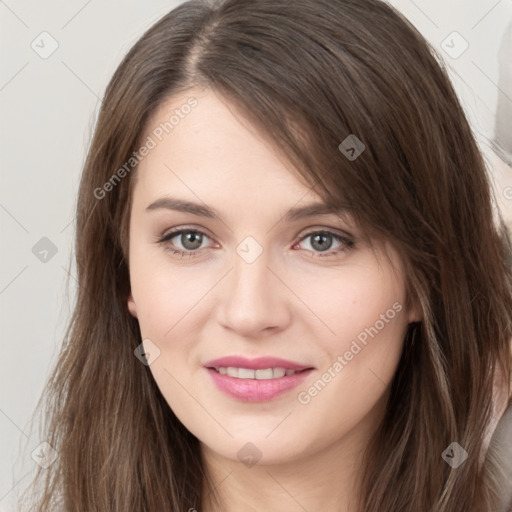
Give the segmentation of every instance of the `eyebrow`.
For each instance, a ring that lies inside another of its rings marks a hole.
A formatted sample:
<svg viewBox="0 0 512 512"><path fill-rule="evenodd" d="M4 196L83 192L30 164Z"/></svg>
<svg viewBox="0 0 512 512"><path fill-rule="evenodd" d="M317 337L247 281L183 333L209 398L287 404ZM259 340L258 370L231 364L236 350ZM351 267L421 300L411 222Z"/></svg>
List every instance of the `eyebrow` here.
<svg viewBox="0 0 512 512"><path fill-rule="evenodd" d="M160 209L165 209L188 213L199 216L221 220L221 216L213 209L196 203L180 199L169 197L161 197L146 207L146 211L150 211ZM323 215L334 214L339 215L343 209L329 206L325 203L313 203L305 206L291 208L284 216L283 220L287 222L291 222L318 215Z"/></svg>

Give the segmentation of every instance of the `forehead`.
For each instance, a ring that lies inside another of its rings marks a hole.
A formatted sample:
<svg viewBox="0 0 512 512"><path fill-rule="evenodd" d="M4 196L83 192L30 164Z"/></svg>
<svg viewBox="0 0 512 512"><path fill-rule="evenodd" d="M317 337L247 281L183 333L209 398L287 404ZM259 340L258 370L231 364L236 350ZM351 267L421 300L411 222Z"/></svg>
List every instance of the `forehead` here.
<svg viewBox="0 0 512 512"><path fill-rule="evenodd" d="M189 196L196 194L219 200L227 199L247 204L252 199L267 203L275 200L288 203L321 201L320 197L285 158L272 141L257 129L227 100L209 89L204 90L196 88L172 97L161 105L147 124L143 138L152 148L139 164L137 175L137 189L146 196L156 196L166 192L174 196L178 192Z"/></svg>

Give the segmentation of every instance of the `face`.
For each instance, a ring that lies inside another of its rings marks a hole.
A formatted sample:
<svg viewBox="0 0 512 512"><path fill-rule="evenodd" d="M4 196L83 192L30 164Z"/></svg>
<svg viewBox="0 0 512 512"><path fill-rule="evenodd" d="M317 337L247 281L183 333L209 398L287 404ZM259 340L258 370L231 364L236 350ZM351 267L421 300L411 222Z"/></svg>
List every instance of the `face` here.
<svg viewBox="0 0 512 512"><path fill-rule="evenodd" d="M260 463L276 463L310 456L342 442L371 417L376 420L400 357L407 324L418 319L414 311L406 309L401 262L391 247L371 248L364 240L363 234L351 221L332 212L304 212L304 207L323 201L298 176L289 163L224 98L209 90L193 89L163 104L151 122L148 134L156 143L140 164L132 201L129 250L131 291L127 307L138 320L153 377L171 409L208 451L236 462L249 455L260 459ZM167 135L156 131L179 109L183 114ZM182 108L192 96L196 99L193 108Z"/></svg>

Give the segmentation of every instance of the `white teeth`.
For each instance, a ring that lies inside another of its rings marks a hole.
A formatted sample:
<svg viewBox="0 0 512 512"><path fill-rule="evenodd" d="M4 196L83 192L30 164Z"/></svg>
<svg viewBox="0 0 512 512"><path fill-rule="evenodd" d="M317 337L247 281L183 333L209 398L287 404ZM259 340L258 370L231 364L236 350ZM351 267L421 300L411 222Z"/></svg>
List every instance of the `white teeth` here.
<svg viewBox="0 0 512 512"><path fill-rule="evenodd" d="M265 380L272 379L274 376L274 371L271 367L267 369L259 369L255 371L255 378L261 380Z"/></svg>
<svg viewBox="0 0 512 512"><path fill-rule="evenodd" d="M238 368L238 378L243 379L254 379L255 377L255 370L242 368Z"/></svg>
<svg viewBox="0 0 512 512"><path fill-rule="evenodd" d="M286 373L286 369L279 367L273 369L273 377L276 378L284 377ZM292 369L291 371L294 373L295 373Z"/></svg>
<svg viewBox="0 0 512 512"><path fill-rule="evenodd" d="M255 370L253 369L230 367L216 367L215 370L220 374L242 379L251 379L266 380L278 378L295 374L296 370L286 369L281 367L262 369Z"/></svg>
<svg viewBox="0 0 512 512"><path fill-rule="evenodd" d="M238 377L238 368L232 367L228 367L227 370L227 375L233 377Z"/></svg>

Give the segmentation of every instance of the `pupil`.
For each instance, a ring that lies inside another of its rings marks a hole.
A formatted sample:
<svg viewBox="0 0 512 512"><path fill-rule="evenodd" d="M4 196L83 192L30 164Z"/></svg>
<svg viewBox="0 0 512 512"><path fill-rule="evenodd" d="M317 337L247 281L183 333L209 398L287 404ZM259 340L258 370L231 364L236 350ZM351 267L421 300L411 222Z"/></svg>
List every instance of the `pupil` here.
<svg viewBox="0 0 512 512"><path fill-rule="evenodd" d="M332 238L322 234L318 234L313 237L313 241L312 243L313 247L314 247L320 250L325 250L329 248L333 244L328 242L326 247L326 243L322 244L322 243L318 241L322 239ZM318 244L318 247L315 247L315 244Z"/></svg>
<svg viewBox="0 0 512 512"><path fill-rule="evenodd" d="M201 236L200 234L191 232L184 235L185 237L185 242L182 241L183 245L188 249L197 249L201 244ZM192 246L192 247L186 245L190 242ZM195 241L193 239L197 238Z"/></svg>

